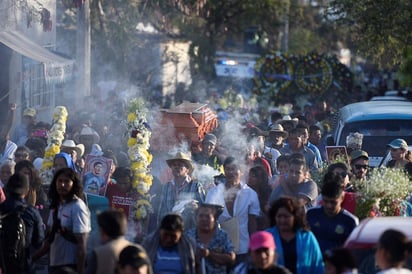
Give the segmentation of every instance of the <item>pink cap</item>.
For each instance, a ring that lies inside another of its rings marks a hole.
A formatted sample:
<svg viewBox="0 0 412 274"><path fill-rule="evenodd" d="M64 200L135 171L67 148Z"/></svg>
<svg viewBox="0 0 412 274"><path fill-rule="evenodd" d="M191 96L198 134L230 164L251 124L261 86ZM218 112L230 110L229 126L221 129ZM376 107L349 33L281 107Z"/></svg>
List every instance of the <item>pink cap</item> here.
<svg viewBox="0 0 412 274"><path fill-rule="evenodd" d="M273 236L271 233L264 231L259 231L251 235L249 245L250 250L254 251L261 248L266 248L275 250L277 248L276 247Z"/></svg>

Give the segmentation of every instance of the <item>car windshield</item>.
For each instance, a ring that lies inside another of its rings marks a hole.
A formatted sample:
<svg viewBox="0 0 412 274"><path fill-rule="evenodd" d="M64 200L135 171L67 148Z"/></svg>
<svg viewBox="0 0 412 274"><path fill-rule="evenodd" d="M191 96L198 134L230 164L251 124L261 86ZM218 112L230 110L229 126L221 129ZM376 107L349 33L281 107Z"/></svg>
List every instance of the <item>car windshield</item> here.
<svg viewBox="0 0 412 274"><path fill-rule="evenodd" d="M387 144L391 142L393 139L400 138L405 139L407 143L412 143L412 124L410 121L400 120L377 120L373 121L369 120L370 121L365 121L349 123L344 126L339 143L339 145L346 145L346 137L352 132L358 132L364 135L363 136L362 149L368 152L370 156L377 156L384 157L387 152Z"/></svg>

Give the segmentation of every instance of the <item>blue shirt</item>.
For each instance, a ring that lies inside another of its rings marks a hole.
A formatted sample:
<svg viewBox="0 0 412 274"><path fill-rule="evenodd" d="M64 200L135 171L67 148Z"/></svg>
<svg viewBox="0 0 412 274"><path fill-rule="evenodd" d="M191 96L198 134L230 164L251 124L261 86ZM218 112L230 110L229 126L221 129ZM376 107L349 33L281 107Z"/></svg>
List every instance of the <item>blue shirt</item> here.
<svg viewBox="0 0 412 274"><path fill-rule="evenodd" d="M184 273L183 268L181 261L181 259L178 252L177 246L174 247L169 249L164 248L159 245L159 247L157 251L155 262L153 263L153 267L154 273L161 274L175 274L179 273L183 274Z"/></svg>
<svg viewBox="0 0 412 274"><path fill-rule="evenodd" d="M319 148L315 145L309 142L307 143L307 147L313 151L315 155L316 159L318 163L318 165L321 165L322 161L323 162L321 154Z"/></svg>
<svg viewBox="0 0 412 274"><path fill-rule="evenodd" d="M103 188L105 186L106 182L106 178L102 176L94 174L93 172L87 172L83 178L83 180L84 188L85 192L93 194L99 194L102 187Z"/></svg>
<svg viewBox="0 0 412 274"><path fill-rule="evenodd" d="M326 215L322 206L318 207L312 208L307 211L307 220L310 226L312 231L317 239L322 252L332 248L339 247L343 246L344 243L352 231L359 223L358 218L343 208L336 216L331 217Z"/></svg>
<svg viewBox="0 0 412 274"><path fill-rule="evenodd" d="M296 253L297 258L296 273L294 274L322 274L325 272L322 254L317 241L315 237L311 231L306 231L299 229L296 232ZM276 246L277 262L278 265L285 266L285 256L287 256L284 251L283 248L279 230L276 226L275 226L266 230L272 234L274 238Z"/></svg>

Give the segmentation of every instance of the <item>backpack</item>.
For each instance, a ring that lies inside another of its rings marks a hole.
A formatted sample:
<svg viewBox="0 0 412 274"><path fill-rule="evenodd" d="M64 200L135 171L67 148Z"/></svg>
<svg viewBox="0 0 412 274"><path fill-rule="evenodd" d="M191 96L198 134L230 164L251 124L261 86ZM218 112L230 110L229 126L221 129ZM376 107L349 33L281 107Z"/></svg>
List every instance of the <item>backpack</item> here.
<svg viewBox="0 0 412 274"><path fill-rule="evenodd" d="M21 205L7 212L2 212L0 216L0 264L1 268L5 274L19 273L24 272L27 263L26 254L26 226L22 217L23 213L27 206Z"/></svg>

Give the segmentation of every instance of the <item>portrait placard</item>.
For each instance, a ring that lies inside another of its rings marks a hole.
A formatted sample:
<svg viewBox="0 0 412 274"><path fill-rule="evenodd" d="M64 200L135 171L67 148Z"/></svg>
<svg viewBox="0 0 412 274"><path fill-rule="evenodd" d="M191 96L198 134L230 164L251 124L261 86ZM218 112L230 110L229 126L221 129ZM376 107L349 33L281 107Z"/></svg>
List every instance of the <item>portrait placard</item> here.
<svg viewBox="0 0 412 274"><path fill-rule="evenodd" d="M329 164L334 163L339 161L340 162L344 161L345 163L349 164L349 159L346 148L345 146L326 146L327 158L328 165Z"/></svg>
<svg viewBox="0 0 412 274"><path fill-rule="evenodd" d="M106 192L107 182L109 181L110 171L112 167L113 160L102 156L94 156L88 155L86 159L85 167L82 174L82 178L83 182L84 190L87 194L92 194L97 195L104 196Z"/></svg>

